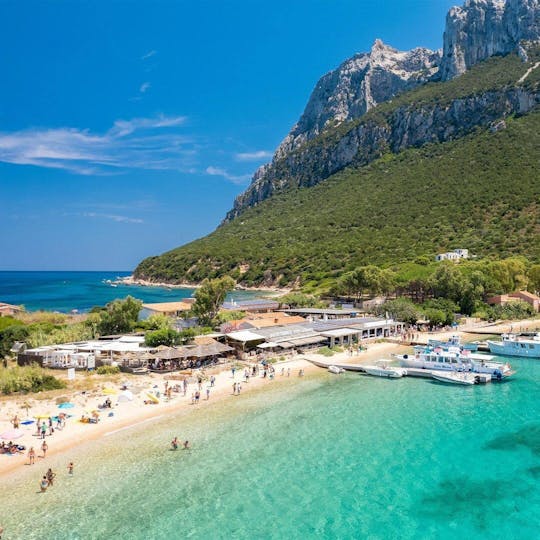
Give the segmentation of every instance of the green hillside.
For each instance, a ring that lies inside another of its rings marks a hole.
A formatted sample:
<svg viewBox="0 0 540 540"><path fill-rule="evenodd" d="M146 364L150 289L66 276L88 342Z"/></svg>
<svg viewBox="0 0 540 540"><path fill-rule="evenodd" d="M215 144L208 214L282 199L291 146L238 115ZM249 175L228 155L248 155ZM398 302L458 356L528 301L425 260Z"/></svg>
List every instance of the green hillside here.
<svg viewBox="0 0 540 540"><path fill-rule="evenodd" d="M507 128L494 133L483 129L457 140L386 155L364 167L346 169L311 188L292 189L270 198L203 238L159 256L146 259L136 269L136 276L159 280L197 282L207 277L229 274L247 286L272 282L284 285L298 281L302 284L321 284L356 266L372 263L385 266L399 262L413 261L422 256L432 259L437 252L462 247L479 256L505 257L519 253L536 262L540 261L540 112L538 108L527 116L506 119Z"/></svg>

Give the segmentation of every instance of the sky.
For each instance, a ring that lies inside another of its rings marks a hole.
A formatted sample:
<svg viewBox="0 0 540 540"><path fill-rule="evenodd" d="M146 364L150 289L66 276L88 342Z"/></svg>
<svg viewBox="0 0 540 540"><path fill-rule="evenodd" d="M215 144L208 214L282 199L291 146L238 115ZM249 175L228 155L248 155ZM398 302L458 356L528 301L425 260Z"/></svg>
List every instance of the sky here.
<svg viewBox="0 0 540 540"><path fill-rule="evenodd" d="M355 53L369 50L376 37L402 51L419 46L441 48L446 13L455 0L255 0L139 1L0 1L0 8L0 256L0 270L132 270L143 258L172 249L212 232L232 206L234 197L246 188L255 169L267 161L302 112L317 79Z"/></svg>

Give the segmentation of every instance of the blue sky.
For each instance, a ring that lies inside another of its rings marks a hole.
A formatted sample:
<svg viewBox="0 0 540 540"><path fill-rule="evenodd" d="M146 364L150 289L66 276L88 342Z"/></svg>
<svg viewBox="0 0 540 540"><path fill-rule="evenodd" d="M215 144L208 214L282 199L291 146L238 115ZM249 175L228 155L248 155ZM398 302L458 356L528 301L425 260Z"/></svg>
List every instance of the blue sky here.
<svg viewBox="0 0 540 540"><path fill-rule="evenodd" d="M377 0L169 1L22 2L15 0L0 3L0 35L0 201L2 229L0 236L0 269L131 270L142 258L171 249L208 233L218 225L237 194L244 190L257 166L269 160L274 149L299 117L318 78L355 53L368 50L376 37L404 51L417 46L441 48L445 14L455 2L444 0Z"/></svg>

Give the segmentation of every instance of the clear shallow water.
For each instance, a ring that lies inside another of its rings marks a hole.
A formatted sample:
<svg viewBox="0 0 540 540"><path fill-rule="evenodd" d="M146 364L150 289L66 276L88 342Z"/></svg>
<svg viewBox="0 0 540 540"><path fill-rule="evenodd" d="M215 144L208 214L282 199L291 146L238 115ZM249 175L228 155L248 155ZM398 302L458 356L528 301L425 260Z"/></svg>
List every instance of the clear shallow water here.
<svg viewBox="0 0 540 540"><path fill-rule="evenodd" d="M111 286L106 280L113 281L120 277L128 276L131 272L26 272L0 271L0 302L5 302L17 305L23 304L28 311L43 310L66 312L73 310L84 312L97 305L101 306L117 298L123 298L129 295L133 296L145 302L163 302L179 300L183 298L191 297L194 289L182 288L169 289L165 288L121 285ZM256 293L248 291L237 291L232 294L236 300L247 297L253 297Z"/></svg>
<svg viewBox="0 0 540 540"><path fill-rule="evenodd" d="M420 379L382 380L353 374L337 377L322 373L293 383L269 382L262 391L148 423L87 444L69 454L49 459L59 474L56 485L44 495L35 493L43 464L30 471L28 467L6 481L10 490L0 490L0 518L9 539L194 538L343 538L536 539L540 509L540 423L539 419L540 361L513 360L519 372L513 381L470 388L446 386ZM172 452L166 446L174 434L193 441L193 450ZM64 469L71 458L76 461L76 475L69 479Z"/></svg>

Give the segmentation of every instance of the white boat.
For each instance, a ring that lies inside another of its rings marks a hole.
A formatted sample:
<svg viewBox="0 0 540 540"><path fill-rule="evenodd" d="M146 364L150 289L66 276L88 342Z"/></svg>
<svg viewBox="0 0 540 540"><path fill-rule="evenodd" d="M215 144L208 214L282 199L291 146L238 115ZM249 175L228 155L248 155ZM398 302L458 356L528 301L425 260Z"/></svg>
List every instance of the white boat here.
<svg viewBox="0 0 540 540"><path fill-rule="evenodd" d="M363 366L366 373L370 375L375 376L390 378L400 378L407 374L407 370L401 367L389 366L384 363L379 364L381 365L369 365Z"/></svg>
<svg viewBox="0 0 540 540"><path fill-rule="evenodd" d="M461 349L468 350L472 352L477 352L478 348L478 344L474 342L468 343L462 343L459 335L452 335L447 341L443 341L434 339L428 339L428 345L434 347L440 347L446 350L451 347L457 347Z"/></svg>
<svg viewBox="0 0 540 540"><path fill-rule="evenodd" d="M481 354L476 354L466 350L462 351L458 348L451 348L445 351L440 348L432 349L428 347L423 350L415 349L415 353L412 355L405 354L396 356L400 361L401 366L405 367L435 370L481 373L490 374L494 380L500 380L509 376L514 373L508 363L496 362L493 361L493 356Z"/></svg>
<svg viewBox="0 0 540 540"><path fill-rule="evenodd" d="M432 377L441 382L445 383L469 386L476 384L476 377L473 373L467 372L462 372L453 371L449 372L432 373Z"/></svg>
<svg viewBox="0 0 540 540"><path fill-rule="evenodd" d="M490 352L497 355L508 356L513 356L535 358L540 358L540 334L536 334L532 339L521 338L515 334L502 334L502 341L487 341Z"/></svg>
<svg viewBox="0 0 540 540"><path fill-rule="evenodd" d="M340 374L345 373L345 369L341 368L337 366L332 365L328 367L328 371L331 373L336 374Z"/></svg>

